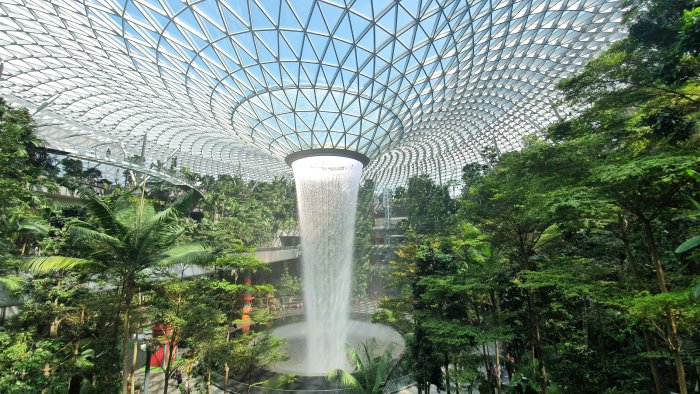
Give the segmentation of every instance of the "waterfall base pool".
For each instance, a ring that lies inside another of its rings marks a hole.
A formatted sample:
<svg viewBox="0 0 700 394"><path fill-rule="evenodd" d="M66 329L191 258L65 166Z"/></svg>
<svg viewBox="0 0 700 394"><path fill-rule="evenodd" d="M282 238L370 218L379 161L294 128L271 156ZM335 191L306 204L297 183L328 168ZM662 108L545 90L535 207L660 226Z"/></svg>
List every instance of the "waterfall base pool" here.
<svg viewBox="0 0 700 394"><path fill-rule="evenodd" d="M307 337L308 330L306 322L284 325L274 328L272 334L287 341L284 351L289 355L289 359L271 366L269 370L279 373L291 373L306 376L325 376L328 370L316 368L309 368L310 365L318 365L307 360L307 346L313 346L315 343L307 344ZM401 336L396 330L387 326L354 320L350 320L348 324L348 346L356 347L361 343L374 339L381 351L388 345L393 343L395 347L393 355L397 356L403 352L405 345ZM352 373L353 368L345 356L346 362L345 369Z"/></svg>

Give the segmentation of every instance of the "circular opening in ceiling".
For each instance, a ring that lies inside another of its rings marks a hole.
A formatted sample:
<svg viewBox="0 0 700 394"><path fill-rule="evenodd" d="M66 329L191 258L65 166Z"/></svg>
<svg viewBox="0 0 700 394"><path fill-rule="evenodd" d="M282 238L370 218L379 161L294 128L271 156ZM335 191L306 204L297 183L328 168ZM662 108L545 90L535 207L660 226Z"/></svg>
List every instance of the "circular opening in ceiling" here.
<svg viewBox="0 0 700 394"><path fill-rule="evenodd" d="M320 87L311 88L293 88L272 89L247 98L232 108L231 121L235 133L272 152L284 156L295 151L324 148L357 151L367 156L372 156L386 149L402 137L404 126L396 113L382 103L352 91Z"/></svg>
<svg viewBox="0 0 700 394"><path fill-rule="evenodd" d="M319 156L335 156L353 159L359 162L366 168L369 163L370 159L365 155L359 152L341 149L328 149L323 148L319 149L313 149L300 151L289 154L285 159L285 161L290 167L294 161L304 158Z"/></svg>

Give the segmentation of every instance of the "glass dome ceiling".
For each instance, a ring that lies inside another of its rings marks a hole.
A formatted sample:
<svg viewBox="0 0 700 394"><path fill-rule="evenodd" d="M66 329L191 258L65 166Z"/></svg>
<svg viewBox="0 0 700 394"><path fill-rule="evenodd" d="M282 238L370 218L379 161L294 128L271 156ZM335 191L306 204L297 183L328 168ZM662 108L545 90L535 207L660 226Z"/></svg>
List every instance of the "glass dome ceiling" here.
<svg viewBox="0 0 700 394"><path fill-rule="evenodd" d="M312 0L3 0L0 4L0 95L15 103L35 109L41 136L55 149L123 152L124 156L139 154L144 140L147 160L156 161L177 155L178 165L205 174L241 173L250 178L265 179L291 173L283 158L293 152L315 148L332 148L358 151L372 159L365 173L382 187L405 183L406 177L427 172L440 182L458 177L463 164L481 160L480 149L495 145L501 150L518 149L522 135L537 131L556 119L554 85L622 36L620 0Z"/></svg>

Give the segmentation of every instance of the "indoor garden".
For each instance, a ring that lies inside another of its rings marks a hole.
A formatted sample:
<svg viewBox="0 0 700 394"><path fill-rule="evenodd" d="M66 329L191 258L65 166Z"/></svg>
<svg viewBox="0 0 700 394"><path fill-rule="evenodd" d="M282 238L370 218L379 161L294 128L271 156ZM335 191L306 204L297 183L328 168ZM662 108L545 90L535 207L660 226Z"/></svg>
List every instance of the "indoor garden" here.
<svg viewBox="0 0 700 394"><path fill-rule="evenodd" d="M5 0L0 11L0 393L68 393L417 394L700 393L700 0L307 0L83 0Z"/></svg>

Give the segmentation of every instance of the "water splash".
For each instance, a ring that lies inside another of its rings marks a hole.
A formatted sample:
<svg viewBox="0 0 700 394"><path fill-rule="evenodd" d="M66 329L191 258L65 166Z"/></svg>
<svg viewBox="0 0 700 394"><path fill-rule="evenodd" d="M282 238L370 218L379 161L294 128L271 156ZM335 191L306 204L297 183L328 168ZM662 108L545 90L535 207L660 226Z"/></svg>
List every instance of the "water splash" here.
<svg viewBox="0 0 700 394"><path fill-rule="evenodd" d="M315 156L298 159L292 163L295 178L301 234L304 289L304 307L306 311L307 335L307 374L320 374L335 368L346 368L345 346L348 336L350 295L352 276L352 259L354 239L355 215L362 166L360 162L349 158L333 156Z"/></svg>

